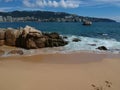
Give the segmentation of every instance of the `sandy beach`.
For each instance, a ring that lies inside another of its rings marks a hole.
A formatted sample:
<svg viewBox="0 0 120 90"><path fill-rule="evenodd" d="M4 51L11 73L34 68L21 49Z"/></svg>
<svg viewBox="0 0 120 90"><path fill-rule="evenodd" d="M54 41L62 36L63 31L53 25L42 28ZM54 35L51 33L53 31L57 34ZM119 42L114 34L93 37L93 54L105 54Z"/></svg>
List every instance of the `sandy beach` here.
<svg viewBox="0 0 120 90"><path fill-rule="evenodd" d="M107 54L84 53L82 53L81 51L81 53L61 54L51 54L43 55L45 54L39 55L30 56L6 57L0 57L0 90L120 90L120 80L119 75L120 77L120 69L119 71L120 65L120 59L119 55Z"/></svg>

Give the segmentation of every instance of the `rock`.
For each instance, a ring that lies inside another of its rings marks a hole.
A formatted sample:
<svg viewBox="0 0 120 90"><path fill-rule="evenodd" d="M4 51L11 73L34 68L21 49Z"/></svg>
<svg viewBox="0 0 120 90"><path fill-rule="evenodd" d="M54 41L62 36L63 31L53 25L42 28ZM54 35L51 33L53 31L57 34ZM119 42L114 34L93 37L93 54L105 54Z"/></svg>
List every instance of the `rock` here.
<svg viewBox="0 0 120 90"><path fill-rule="evenodd" d="M39 33L42 37L42 32L41 31L36 29L32 27L27 25L24 29L22 34L25 36L30 33Z"/></svg>
<svg viewBox="0 0 120 90"><path fill-rule="evenodd" d="M63 36L63 39L67 39L68 37L67 36Z"/></svg>
<svg viewBox="0 0 120 90"><path fill-rule="evenodd" d="M69 43L66 41L64 41L64 40L59 34L54 32L55 33L51 33L46 36L50 37L47 39L47 47L56 47L63 46Z"/></svg>
<svg viewBox="0 0 120 90"><path fill-rule="evenodd" d="M25 42L27 42L27 43L23 45L26 45L25 48L30 49L42 48L49 47L54 47L63 46L67 44L68 43L61 38L63 37L59 37L61 36L57 33L53 33L47 34L49 33L44 33L42 36L37 33L28 33L26 37Z"/></svg>
<svg viewBox="0 0 120 90"><path fill-rule="evenodd" d="M0 46L3 46L5 42L5 40L0 40Z"/></svg>
<svg viewBox="0 0 120 90"><path fill-rule="evenodd" d="M46 47L56 47L63 46L67 44L68 44L68 42L63 40L64 39L53 39L49 38L46 44Z"/></svg>
<svg viewBox="0 0 120 90"><path fill-rule="evenodd" d="M35 41L31 39L27 39L26 42L25 48L28 49L37 49L38 47L36 45Z"/></svg>
<svg viewBox="0 0 120 90"><path fill-rule="evenodd" d="M96 46L96 44L87 44L91 46Z"/></svg>
<svg viewBox="0 0 120 90"><path fill-rule="evenodd" d="M75 38L71 41L76 42L82 41L80 39L76 38Z"/></svg>
<svg viewBox="0 0 120 90"><path fill-rule="evenodd" d="M18 47L26 48L26 49L36 49L36 48L39 48L37 47L36 42L38 43L36 40L38 40L38 38L42 37L42 32L34 28L33 27L27 26L24 28L24 30L22 31L22 34L20 36L19 35L18 42L21 42L19 44L17 44ZM36 42L35 41L36 41ZM40 46L40 45L39 45Z"/></svg>
<svg viewBox="0 0 120 90"><path fill-rule="evenodd" d="M0 40L4 40L5 38L5 31L1 30L0 31Z"/></svg>
<svg viewBox="0 0 120 90"><path fill-rule="evenodd" d="M5 51L1 50L0 51L0 56L4 55L5 53Z"/></svg>
<svg viewBox="0 0 120 90"><path fill-rule="evenodd" d="M68 42L64 41L64 40L59 34L54 32L55 33L43 33L40 31L32 27L28 26L27 26L22 30L17 30L10 28L6 30L4 36L5 34L4 38L5 38L4 40L6 41L0 40L0 45L5 45L3 44L10 46L15 46L27 49L34 49L48 47L57 47L66 45ZM1 34L3 35L3 31ZM3 40L3 36L1 36L2 38Z"/></svg>
<svg viewBox="0 0 120 90"><path fill-rule="evenodd" d="M50 33L49 36L50 38L55 39L60 39L61 38L59 34L54 32L55 33Z"/></svg>
<svg viewBox="0 0 120 90"><path fill-rule="evenodd" d="M12 46L16 46L16 42L19 37L21 33L19 30L6 30L5 35L5 45Z"/></svg>
<svg viewBox="0 0 120 90"><path fill-rule="evenodd" d="M42 37L35 40L36 45L38 48L42 48L46 47L46 44L45 44L47 40L45 37Z"/></svg>
<svg viewBox="0 0 120 90"><path fill-rule="evenodd" d="M23 55L25 53L21 50L13 50L7 53L10 54L14 54Z"/></svg>
<svg viewBox="0 0 120 90"><path fill-rule="evenodd" d="M108 50L105 46L101 46L96 49L103 50Z"/></svg>

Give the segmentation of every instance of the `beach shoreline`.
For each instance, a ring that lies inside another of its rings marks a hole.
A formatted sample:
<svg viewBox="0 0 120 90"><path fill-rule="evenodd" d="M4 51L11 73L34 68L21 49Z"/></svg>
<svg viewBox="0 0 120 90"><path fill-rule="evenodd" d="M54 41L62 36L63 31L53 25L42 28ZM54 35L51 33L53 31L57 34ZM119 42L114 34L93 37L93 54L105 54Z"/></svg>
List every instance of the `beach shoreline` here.
<svg viewBox="0 0 120 90"><path fill-rule="evenodd" d="M66 52L62 53L64 52L47 53L42 51L39 52L41 53L22 54L24 55L13 54L6 56L1 56L0 59L3 60L13 60L13 59L24 61L34 61L32 62L37 61L43 61L45 63L49 63L47 62L52 63L59 63L59 61L62 63L66 62L67 63L75 64L79 64L83 62L90 62L99 61L107 58L108 59L118 59L120 58L120 54L116 54L107 52L102 51L104 52L98 52L94 51L96 52L90 51L82 51ZM10 49L11 51L11 48Z"/></svg>
<svg viewBox="0 0 120 90"><path fill-rule="evenodd" d="M107 88L102 90L119 90L120 86L119 87L120 79L118 78L120 75L119 69L120 67L120 59L119 55L109 54L103 54L80 52L81 53L76 52L78 53L60 54L43 54L28 56L16 56L4 57L0 57L0 89L3 90L34 90L32 89L39 90L87 90L97 90L91 85L96 85L96 87L101 88L99 87ZM111 87L106 87L105 81L107 81L112 82L112 83Z"/></svg>

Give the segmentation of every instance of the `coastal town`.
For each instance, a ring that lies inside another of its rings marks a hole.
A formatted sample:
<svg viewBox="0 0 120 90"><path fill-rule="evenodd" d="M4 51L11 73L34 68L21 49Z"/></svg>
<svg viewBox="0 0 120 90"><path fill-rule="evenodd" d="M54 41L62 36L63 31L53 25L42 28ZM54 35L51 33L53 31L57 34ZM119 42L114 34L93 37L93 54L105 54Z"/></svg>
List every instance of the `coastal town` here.
<svg viewBox="0 0 120 90"><path fill-rule="evenodd" d="M93 17L81 16L75 14L71 14L62 12L57 12L41 11L14 11L12 12L0 12L0 22L24 22L28 21L26 22L31 21L46 22L83 22L87 20L89 21L96 22L116 22L115 20L104 18L97 18Z"/></svg>
<svg viewBox="0 0 120 90"><path fill-rule="evenodd" d="M50 18L48 19L36 18L34 16L30 17L30 16L23 17L19 17L5 16L0 16L0 22L21 22L19 21L23 22L28 21L33 21L46 22L80 22L83 20L79 17L71 16L66 16L63 18Z"/></svg>

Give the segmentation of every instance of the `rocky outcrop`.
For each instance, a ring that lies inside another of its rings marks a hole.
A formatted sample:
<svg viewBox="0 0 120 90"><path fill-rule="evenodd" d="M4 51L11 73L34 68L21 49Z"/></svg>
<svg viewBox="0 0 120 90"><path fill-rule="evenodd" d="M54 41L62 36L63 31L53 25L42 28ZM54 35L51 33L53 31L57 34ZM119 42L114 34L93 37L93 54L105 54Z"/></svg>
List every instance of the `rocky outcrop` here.
<svg viewBox="0 0 120 90"><path fill-rule="evenodd" d="M5 37L5 31L4 30L0 30L0 46L4 45L5 39L4 41Z"/></svg>
<svg viewBox="0 0 120 90"><path fill-rule="evenodd" d="M5 40L3 41L0 40L0 45L5 45L3 44L10 46L15 46L28 49L34 49L41 48L50 47L54 47L63 46L67 44L66 40L65 42L64 39L57 33L43 33L40 31L32 27L28 26L27 26L22 30L15 30L9 29L5 30L4 34L2 30L0 34L1 36L2 34L1 39Z"/></svg>
<svg viewBox="0 0 120 90"><path fill-rule="evenodd" d="M9 46L16 46L16 42L19 37L21 33L19 30L6 30L5 33L5 44Z"/></svg>
<svg viewBox="0 0 120 90"><path fill-rule="evenodd" d="M4 40L5 38L5 31L4 30L0 30L0 40Z"/></svg>
<svg viewBox="0 0 120 90"><path fill-rule="evenodd" d="M0 40L0 46L3 46L5 44L5 40Z"/></svg>
<svg viewBox="0 0 120 90"><path fill-rule="evenodd" d="M22 33L22 35L26 36L27 34L38 35L42 36L42 32L41 31L36 29L32 27L27 25L24 29Z"/></svg>
<svg viewBox="0 0 120 90"><path fill-rule="evenodd" d="M105 46L101 46L96 49L103 50L108 50Z"/></svg>
<svg viewBox="0 0 120 90"><path fill-rule="evenodd" d="M37 38L35 41L35 43L38 48L42 48L47 47L46 44L48 38L44 36L43 37Z"/></svg>
<svg viewBox="0 0 120 90"><path fill-rule="evenodd" d="M14 54L23 55L25 53L21 50L13 50L7 53L10 54Z"/></svg>

